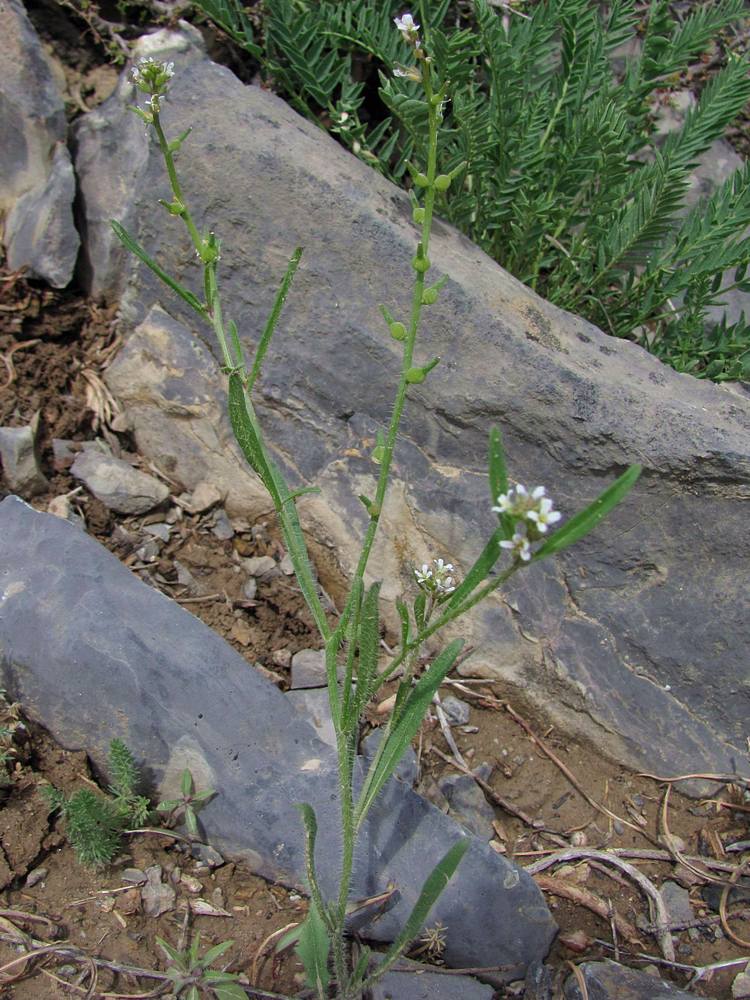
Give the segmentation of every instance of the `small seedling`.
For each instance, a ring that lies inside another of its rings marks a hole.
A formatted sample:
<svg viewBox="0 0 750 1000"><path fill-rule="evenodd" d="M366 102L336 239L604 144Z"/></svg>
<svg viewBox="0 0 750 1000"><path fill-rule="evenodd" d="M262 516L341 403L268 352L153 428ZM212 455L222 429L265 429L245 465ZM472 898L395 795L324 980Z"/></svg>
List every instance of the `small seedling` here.
<svg viewBox="0 0 750 1000"><path fill-rule="evenodd" d="M52 810L59 810L66 822L67 836L81 863L89 867L100 868L110 863L120 849L124 831L131 825L140 825L145 821L150 810L149 800L135 792L140 776L132 754L123 741L115 739L110 742L109 767L112 780L108 796L85 788L68 797L50 784L43 789Z"/></svg>
<svg viewBox="0 0 750 1000"><path fill-rule="evenodd" d="M159 812L166 813L165 825L172 827L176 822L181 812L184 824L190 836L195 838L199 836L197 813L216 794L214 790L207 790L203 792L196 792L193 777L189 769L185 769L182 774L181 781L181 794L180 798L162 801L156 807Z"/></svg>
<svg viewBox="0 0 750 1000"><path fill-rule="evenodd" d="M199 952L200 948L200 933L197 931L189 947L181 951L157 936L156 940L170 961L166 973L172 982L175 996L183 1000L198 1000L202 997L210 997L216 1000L247 1000L247 994L237 981L237 975L221 970L213 969L209 967L234 944L234 940L227 940L211 948L200 958Z"/></svg>

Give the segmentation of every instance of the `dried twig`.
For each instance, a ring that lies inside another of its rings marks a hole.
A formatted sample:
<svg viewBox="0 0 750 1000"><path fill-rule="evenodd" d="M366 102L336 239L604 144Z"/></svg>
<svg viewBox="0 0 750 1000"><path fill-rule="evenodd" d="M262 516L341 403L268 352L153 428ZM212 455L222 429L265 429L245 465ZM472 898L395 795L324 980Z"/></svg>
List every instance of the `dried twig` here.
<svg viewBox="0 0 750 1000"><path fill-rule="evenodd" d="M468 768L466 762L459 750L451 732L440 698L439 693L436 691L433 697L433 703L435 707L439 724L444 737L451 751L456 762L464 768Z"/></svg>
<svg viewBox="0 0 750 1000"><path fill-rule="evenodd" d="M584 975L579 967L575 963L568 961L567 963L570 967L576 980L578 986L581 993L581 1000L589 1000L589 995Z"/></svg>
<svg viewBox="0 0 750 1000"><path fill-rule="evenodd" d="M725 885L727 880L712 875L689 861L676 845L676 841L669 828L668 819L668 803L672 785L667 784L660 812L661 841L667 849L673 859L702 880Z"/></svg>
<svg viewBox="0 0 750 1000"><path fill-rule="evenodd" d="M745 950L750 950L750 942L741 938L733 931L729 925L727 913L727 906L729 894L732 888L738 880L741 874L750 862L750 858L739 866L731 875L729 880L725 885L720 898L719 911L719 915L722 928L725 934L736 944Z"/></svg>
<svg viewBox="0 0 750 1000"><path fill-rule="evenodd" d="M610 906L604 901L585 888L567 882L543 875L538 875L535 880L540 889L569 900L590 910L606 921L610 921ZM612 912L611 921L621 936L630 943L642 946L637 930L634 925L616 913Z"/></svg>
<svg viewBox="0 0 750 1000"><path fill-rule="evenodd" d="M582 859L593 859L620 869L636 883L653 906L656 929L655 935L665 958L671 961L675 958L674 947L669 929L669 917L660 892L648 878L636 868L609 852L585 848L573 848L558 852L531 865L524 869L534 876L549 866L566 861Z"/></svg>
<svg viewBox="0 0 750 1000"><path fill-rule="evenodd" d="M13 355L17 352L39 344L41 340L38 338L17 343L4 354L0 356L4 363L8 373L8 377L0 388L3 390L8 388L15 380L16 374L12 359Z"/></svg>

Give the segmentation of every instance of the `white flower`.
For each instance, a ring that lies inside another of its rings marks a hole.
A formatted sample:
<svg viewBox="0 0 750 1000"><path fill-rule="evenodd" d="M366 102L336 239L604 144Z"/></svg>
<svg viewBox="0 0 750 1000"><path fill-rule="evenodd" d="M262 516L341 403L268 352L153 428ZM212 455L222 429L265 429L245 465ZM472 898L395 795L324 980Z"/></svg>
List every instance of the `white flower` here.
<svg viewBox="0 0 750 1000"><path fill-rule="evenodd" d="M405 13L403 16L394 18L394 22L397 28L402 34L407 41L411 41L413 37L419 29L420 25L415 23L411 13Z"/></svg>
<svg viewBox="0 0 750 1000"><path fill-rule="evenodd" d="M517 525L512 539L508 540L504 540L499 543L501 547L512 551L516 559L526 562L530 561L532 553L527 535L526 525L522 522Z"/></svg>
<svg viewBox="0 0 750 1000"><path fill-rule="evenodd" d="M395 64L393 71L395 77L410 79L414 81L419 82L421 79L420 71L416 66L406 67L399 64Z"/></svg>
<svg viewBox="0 0 750 1000"><path fill-rule="evenodd" d="M553 524L560 520L562 516L560 512L553 509L553 504L551 500L547 498L542 498L536 509L528 512L527 517L534 522L539 533L544 534L547 532L548 525Z"/></svg>
<svg viewBox="0 0 750 1000"><path fill-rule="evenodd" d="M143 92L159 98L165 95L168 82L174 75L174 62L161 63L156 61L153 57L149 56L140 59L137 65L131 68L131 77L136 87Z"/></svg>
<svg viewBox="0 0 750 1000"><path fill-rule="evenodd" d="M451 575L454 571L454 566L441 558L432 560L432 566L426 563L422 565L421 570L414 570L416 579L421 589L432 595L440 597L448 595L455 590L455 578Z"/></svg>

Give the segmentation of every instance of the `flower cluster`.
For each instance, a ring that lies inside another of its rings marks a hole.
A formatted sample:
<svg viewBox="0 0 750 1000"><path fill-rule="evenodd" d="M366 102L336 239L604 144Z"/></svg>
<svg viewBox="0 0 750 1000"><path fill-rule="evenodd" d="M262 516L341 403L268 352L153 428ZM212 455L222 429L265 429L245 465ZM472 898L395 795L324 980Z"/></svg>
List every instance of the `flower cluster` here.
<svg viewBox="0 0 750 1000"><path fill-rule="evenodd" d="M137 89L153 97L159 98L166 95L168 84L174 73L174 64L170 62L157 62L151 56L141 58L131 71L131 77Z"/></svg>
<svg viewBox="0 0 750 1000"><path fill-rule="evenodd" d="M545 487L539 486L529 492L524 485L519 484L497 498L497 505L492 507L493 512L513 518L517 522L512 539L501 541L500 546L512 551L516 559L527 562L531 559L530 543L537 540L543 535L547 533L548 527L561 519L562 514L554 509L552 500L547 497Z"/></svg>
<svg viewBox="0 0 750 1000"><path fill-rule="evenodd" d="M425 54L422 49L418 33L420 25L415 22L412 14L406 13L400 17L394 18L394 22L404 41L414 50L414 54L417 59L425 59ZM409 79L418 82L422 79L420 69L416 66L404 66L397 63L394 68L394 76Z"/></svg>
<svg viewBox="0 0 750 1000"><path fill-rule="evenodd" d="M455 591L454 573L454 565L446 562L441 558L432 560L432 565L425 563L421 568L414 571L416 579L421 589L433 597L442 598Z"/></svg>

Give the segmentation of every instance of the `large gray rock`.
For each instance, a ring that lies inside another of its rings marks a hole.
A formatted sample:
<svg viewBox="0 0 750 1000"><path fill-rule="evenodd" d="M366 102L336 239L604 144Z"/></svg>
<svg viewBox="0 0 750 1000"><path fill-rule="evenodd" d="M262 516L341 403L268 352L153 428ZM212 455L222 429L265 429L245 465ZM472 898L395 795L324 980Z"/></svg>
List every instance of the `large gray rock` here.
<svg viewBox="0 0 750 1000"><path fill-rule="evenodd" d="M154 477L138 470L126 462L92 448L88 448L79 453L71 467L71 474L83 482L92 493L109 509L125 514L143 514L162 503L169 495L168 487Z"/></svg>
<svg viewBox="0 0 750 1000"><path fill-rule="evenodd" d="M32 276L45 279L55 287L64 287L72 278L80 242L73 220L72 208L75 191L74 175L66 141L67 128L63 102L38 37L20 0L5 0L0 6L0 212L7 213L4 229L7 263L12 270L27 266Z"/></svg>
<svg viewBox="0 0 750 1000"><path fill-rule="evenodd" d="M13 496L0 503L0 669L3 687L68 748L86 748L98 764L105 767L108 743L117 735L132 748L159 798L174 798L183 768L189 767L199 788L214 788L218 794L199 814L209 842L224 853L243 857L261 874L299 887L304 879L303 836L295 802L308 801L315 807L319 822L317 860L321 880L329 896L335 884L340 846L335 752L319 741L309 723L296 715L282 692L255 672L226 642L179 606L145 584L95 541L59 518L38 513ZM525 872L473 839L469 851L429 918L446 926L446 959L450 964L468 967L508 964L510 978L547 951L556 927L535 884ZM392 780L381 795L364 830L357 854L354 892L365 898L395 882L402 899L365 932L379 940L390 940L413 906L429 871L462 833L459 827L397 780Z"/></svg>
<svg viewBox="0 0 750 1000"><path fill-rule="evenodd" d="M676 373L631 343L619 341L542 301L449 227L435 222L430 278L449 277L438 303L427 310L416 358L444 357L443 363L411 394L372 567L387 603L413 586L412 568L432 556L447 556L465 573L493 526L486 477L486 434L493 423L502 425L512 477L531 486L542 482L567 516L592 499L631 462L642 462L646 473L627 500L593 535L555 561L534 566L460 627L477 649L463 669L517 683L561 726L584 731L611 755L639 767L668 771L725 770L744 760L750 682L745 671L750 625L743 609L750 543L743 506L750 470L750 398ZM177 71L164 117L170 136L194 126L178 157L183 186L199 227L213 228L222 239L221 278L227 316L237 319L246 344L257 343L286 262L296 244L307 249L257 389L257 406L276 455L295 485L316 484L322 491L298 501L304 524L317 543L322 583L336 597L336 569L350 573L367 520L357 495L372 492L376 469L368 458L377 429L387 425L399 364L398 348L385 329L377 306L383 300L400 319L407 315L416 235L407 198L264 90L244 86L224 68L196 59ZM190 490L200 479L215 479L231 513L261 514L269 507L256 478L245 470L224 417L223 377L211 359L211 337L188 310L133 258L125 258L113 242L107 218L114 213L165 267L201 295L195 255L180 222L156 213L155 199L169 194L158 151L123 105L134 98L124 82L112 100L79 122L77 167L86 207L92 289L122 299L124 316L138 328L109 372L108 383L128 413L140 449Z"/></svg>
<svg viewBox="0 0 750 1000"><path fill-rule="evenodd" d="M582 993L574 976L570 976L566 982L564 992L565 1000L688 1000L695 997L694 993L684 991L662 980L658 977L642 971L628 968L613 962L586 962L579 966L586 984L587 998L582 997Z"/></svg>

